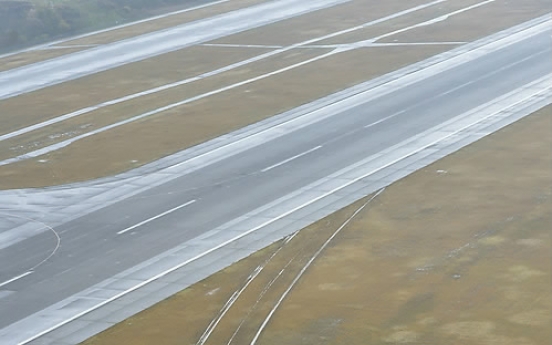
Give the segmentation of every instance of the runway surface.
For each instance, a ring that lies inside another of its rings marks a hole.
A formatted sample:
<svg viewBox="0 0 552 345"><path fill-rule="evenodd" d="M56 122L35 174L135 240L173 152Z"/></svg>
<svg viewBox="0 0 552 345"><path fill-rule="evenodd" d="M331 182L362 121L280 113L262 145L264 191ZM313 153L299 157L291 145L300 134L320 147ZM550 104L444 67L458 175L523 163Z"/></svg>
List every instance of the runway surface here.
<svg viewBox="0 0 552 345"><path fill-rule="evenodd" d="M240 10L227 13L200 21L184 24L167 29L135 37L64 56L60 58L45 61L7 71L0 73L0 99L11 97L59 83L113 68L121 65L159 55L193 45L272 23L278 21L347 2L352 0L321 0L311 1L307 3L290 0L277 0Z"/></svg>
<svg viewBox="0 0 552 345"><path fill-rule="evenodd" d="M416 82L397 87L390 92L374 98L368 98L352 107L331 106L337 111L331 116L242 151L174 179L113 203L108 199L95 198L95 208L103 203L107 206L50 228L48 224L39 226L33 234L0 244L0 342L17 343L12 336L15 325L55 304L187 242L211 236L213 230L337 172L425 132L475 108L513 92L552 73L552 55L551 31L547 28L512 44L496 49ZM60 74L54 70L72 62L60 60L54 64L47 62L0 74L0 98L51 84L115 66L123 61L133 61L181 47L185 43L169 40L171 47L153 48L137 38L126 43L148 47L144 51L134 50L137 55L120 60L101 59L103 65L83 64L81 58L98 59L91 50L77 58L74 54L66 57L84 68ZM303 13L310 9L299 6L290 8L284 0L278 4L287 10L282 12L274 11L270 15L283 17ZM88 305L75 304L62 316L56 315L52 323L61 322L87 309ZM0 210L5 217L20 220L26 216ZM43 73L53 77L49 80L29 77ZM318 7L339 1L317 1ZM6 87L15 80L21 88ZM182 31L163 32L179 37ZM271 21L268 17L256 17L260 21ZM234 14L232 21L241 21L241 17ZM102 54L111 54L116 51L101 50ZM106 297L98 296L97 301L103 301ZM41 332L39 324L34 332ZM194 37L193 42L204 40Z"/></svg>
<svg viewBox="0 0 552 345"><path fill-rule="evenodd" d="M476 60L345 111L340 114L227 159L57 227L54 232L47 231L11 246L0 251L0 260L3 264L1 277L16 277L27 272L33 272L12 282L3 283L2 290L7 291L0 299L0 309L11 311L0 315L0 327L5 327L54 303L173 247L177 244L190 240L250 211L380 151L552 72L550 32L544 32ZM57 236L62 237L61 246L57 250L58 240ZM41 264L55 249L55 255Z"/></svg>

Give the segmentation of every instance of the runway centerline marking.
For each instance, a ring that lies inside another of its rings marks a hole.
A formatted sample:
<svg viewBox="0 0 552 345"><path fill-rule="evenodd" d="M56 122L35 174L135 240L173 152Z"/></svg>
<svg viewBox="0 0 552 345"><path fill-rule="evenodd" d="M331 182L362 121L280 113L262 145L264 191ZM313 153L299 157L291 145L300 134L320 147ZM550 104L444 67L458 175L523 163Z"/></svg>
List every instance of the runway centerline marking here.
<svg viewBox="0 0 552 345"><path fill-rule="evenodd" d="M281 166L294 160L304 156L317 150L323 147L322 145L321 145L301 153L270 166L265 168L260 171L262 172L266 172L275 168Z"/></svg>
<svg viewBox="0 0 552 345"><path fill-rule="evenodd" d="M409 109L405 109L385 117L381 119L371 123L364 126L364 128L369 128L376 125L386 121L394 117L404 113Z"/></svg>
<svg viewBox="0 0 552 345"><path fill-rule="evenodd" d="M76 111L47 120L0 136L1 141L33 131L75 117L80 116L105 107L132 100L147 95L163 91L232 70L273 56L282 53L313 43L338 36L394 19L440 3L448 1L449 0L436 0L431 2L413 7L357 26L318 37L301 42L279 49L262 54L203 74L143 91L94 105L86 107Z"/></svg>
<svg viewBox="0 0 552 345"><path fill-rule="evenodd" d="M25 345L79 318L112 302L177 270L222 248L283 218L328 196L353 184L408 157L420 152L469 128L496 115L505 110L520 104L538 95L540 95L551 90L551 87L539 90L522 99L510 104L498 111L493 112L479 119L449 133L427 144L417 148L408 153L381 166L361 176L357 177L334 189L316 197L307 202L281 214L257 226L219 244L176 265L113 296L83 311L78 312L74 315L69 317L50 327L30 337L19 343L19 345ZM548 75L544 78L550 78L552 75ZM536 85L532 82L531 86Z"/></svg>
<svg viewBox="0 0 552 345"><path fill-rule="evenodd" d="M481 2L480 2L455 11L450 12L426 21L404 28L399 29L395 31L383 34L375 38L366 41L364 42L370 43L374 43L388 37L392 36L421 27L432 25L449 19L451 17L477 8L496 1L497 0L486 0Z"/></svg>
<svg viewBox="0 0 552 345"><path fill-rule="evenodd" d="M116 234L120 235L137 228L148 223L160 218L173 212L190 205L196 202L198 200L192 200L166 211L160 214L145 220L125 229L118 232Z"/></svg>
<svg viewBox="0 0 552 345"><path fill-rule="evenodd" d="M2 283L0 283L0 288L9 284L13 282L23 278L33 273L32 271L28 271L24 273L10 279Z"/></svg>
<svg viewBox="0 0 552 345"><path fill-rule="evenodd" d="M415 104L393 114L385 117L372 123L365 125L364 128L369 128L376 125L386 121L392 118L412 110L437 99L450 94L475 83L481 81L510 68L511 68L543 54L548 54L550 51L550 49L546 49L539 52L530 55L520 60L510 64L500 67L500 68L489 73L484 74L477 78L465 83L459 85L446 91L440 93Z"/></svg>
<svg viewBox="0 0 552 345"><path fill-rule="evenodd" d="M0 161L0 166L40 156L63 148L75 142L83 139L166 111L249 84L268 78L329 57L338 54L372 44L386 37L420 27L429 25L447 19L452 16L495 1L496 0L487 0L477 4L419 23L364 41L344 45L331 51L277 70L267 73L211 91L137 115L77 136L58 143L40 148L15 157L8 158ZM270 56L318 41L340 35L347 32L353 31L407 14L434 4L444 2L449 0L438 0L409 9L353 28L337 32L269 52L236 64L242 65ZM77 112L65 115L0 136L0 141L15 136L43 127L45 123L53 124L75 116L82 115L109 105L120 103L119 99L93 106L79 110ZM149 94L151 90L124 97L126 100L136 98L140 95ZM186 81L203 79L199 75L171 85L182 84ZM173 88L167 85L157 88Z"/></svg>

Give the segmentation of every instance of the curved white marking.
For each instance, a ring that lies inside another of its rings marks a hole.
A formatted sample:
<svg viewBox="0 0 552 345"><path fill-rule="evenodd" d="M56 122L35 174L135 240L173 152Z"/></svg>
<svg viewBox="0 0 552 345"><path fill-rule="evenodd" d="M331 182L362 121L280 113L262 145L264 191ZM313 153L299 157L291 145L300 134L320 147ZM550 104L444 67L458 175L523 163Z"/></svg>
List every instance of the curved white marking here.
<svg viewBox="0 0 552 345"><path fill-rule="evenodd" d="M381 189L352 214L326 241L304 266L281 296L269 313L261 325L250 344L251 345L255 345L263 331L266 327L268 323L271 319L275 312L280 306L283 301L306 271L318 257L321 253L338 234L361 212L365 207L385 190L385 188Z"/></svg>

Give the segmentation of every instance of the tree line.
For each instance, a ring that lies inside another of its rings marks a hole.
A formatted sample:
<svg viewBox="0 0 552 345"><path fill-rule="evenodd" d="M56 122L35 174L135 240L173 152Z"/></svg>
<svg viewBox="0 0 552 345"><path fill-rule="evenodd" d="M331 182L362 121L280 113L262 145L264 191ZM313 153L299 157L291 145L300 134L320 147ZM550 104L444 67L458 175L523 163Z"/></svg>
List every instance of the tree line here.
<svg viewBox="0 0 552 345"><path fill-rule="evenodd" d="M198 0L0 0L0 52L7 52L25 47L95 30L139 19L151 15L152 11L166 6L183 5Z"/></svg>

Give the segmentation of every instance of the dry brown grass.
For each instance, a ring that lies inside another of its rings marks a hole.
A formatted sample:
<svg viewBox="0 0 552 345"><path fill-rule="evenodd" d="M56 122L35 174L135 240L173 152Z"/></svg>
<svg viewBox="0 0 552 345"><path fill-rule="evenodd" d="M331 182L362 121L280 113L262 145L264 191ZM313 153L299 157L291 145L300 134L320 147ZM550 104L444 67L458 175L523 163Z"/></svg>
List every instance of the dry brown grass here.
<svg viewBox="0 0 552 345"><path fill-rule="evenodd" d="M424 22L453 11L481 2L481 0L457 0L455 1L448 1L438 5L429 7L425 9L419 10L409 15L396 18L386 22L377 24L342 35L324 40L316 44L336 44L353 43L367 40L402 29Z"/></svg>
<svg viewBox="0 0 552 345"><path fill-rule="evenodd" d="M389 187L345 228L315 262L274 315L257 344L317 344L381 344L546 345L552 337L552 243L549 231L551 221L552 138L549 134L552 106L541 111L415 173ZM249 343L262 321L301 268L319 247L364 201L360 201L306 228L288 244L278 243L226 269L87 341L85 345L136 344L194 344L231 294L243 285L245 277L279 248L283 247L222 320L207 344L225 344L241 322L245 320L233 344ZM283 268L284 272L259 301L261 293Z"/></svg>
<svg viewBox="0 0 552 345"><path fill-rule="evenodd" d="M37 187L86 180L118 173L138 165L146 163L282 112L417 61L446 50L449 46L433 46L429 47L414 47L406 52L401 47L360 49L343 53L225 92L170 110L152 117L110 130L79 141L69 146L46 155L0 167L0 188L13 188L27 186ZM213 87L217 87L218 83L207 82ZM9 153L15 152L4 146Z"/></svg>
<svg viewBox="0 0 552 345"><path fill-rule="evenodd" d="M499 0L461 14L456 15L444 21L436 23L430 26L422 27L392 36L385 38L382 42L433 42L456 41L471 41L498 31L506 29L516 24L550 13L551 8L549 0L533 0L513 1Z"/></svg>
<svg viewBox="0 0 552 345"><path fill-rule="evenodd" d="M268 0L232 0L232 1L215 5L208 7L168 16L167 17L132 25L95 34L80 38L71 39L58 44L65 47L76 46L75 48L53 49L26 51L8 56L4 58L0 58L0 72L37 62L43 61L66 54L87 49L79 46L86 45L91 46L110 43L140 35L203 19L266 2Z"/></svg>
<svg viewBox="0 0 552 345"><path fill-rule="evenodd" d="M0 58L0 72L8 70L13 69L26 65L41 61L43 61L64 55L84 50L86 48L79 47L71 48L38 50L28 51L15 54L2 58Z"/></svg>
<svg viewBox="0 0 552 345"><path fill-rule="evenodd" d="M335 7L310 13L297 17L282 21L253 30L228 36L215 41L213 43L250 44L281 45L288 45L301 42L353 27L427 2L426 0L413 0L406 2L402 0L388 0L384 2L371 0L356 0ZM452 0L456 1L466 1L464 0Z"/></svg>
<svg viewBox="0 0 552 345"><path fill-rule="evenodd" d="M46 156L0 167L0 188L38 187L86 180L122 172L279 113L451 48L450 44L436 46L364 48L339 54L245 86L228 91L86 139ZM1 134L109 100L194 76L261 54L268 49L195 46L185 49L2 101L0 107L2 118ZM17 156L138 114L287 66L327 52L323 50L296 49L256 63L176 88L106 108L0 143L0 159ZM384 6L371 0L359 0L225 38L220 42L255 43L293 43L357 24L411 7L424 1L406 2L398 0L388 1ZM512 4L505 0L498 0L482 7L424 28L431 31L417 32L416 39L422 41L437 40L448 41L476 39L502 28L517 24L549 10L542 0L529 0ZM477 0L455 0L324 43L336 43L367 39L473 4ZM492 13L493 21L483 20ZM271 39L284 37L286 42Z"/></svg>
<svg viewBox="0 0 552 345"><path fill-rule="evenodd" d="M266 59L226 72L197 81L172 88L162 92L155 93L107 107L64 121L30 133L0 142L0 160L26 152L30 148L42 147L62 141L76 135L121 121L161 107L194 97L267 73L271 72L322 54L327 51L316 49L308 50L303 49L281 53ZM223 54L227 51L234 52L239 49L233 48L213 48L207 47L206 51L211 51L215 54ZM199 60L203 54L195 54L188 52Z"/></svg>
<svg viewBox="0 0 552 345"><path fill-rule="evenodd" d="M173 15L168 16L164 18L133 25L114 30L64 42L63 45L77 45L100 44L105 44L144 34L169 28L175 26L195 21L256 5L268 1L266 0L234 0L227 2L204 8Z"/></svg>
<svg viewBox="0 0 552 345"><path fill-rule="evenodd" d="M268 50L261 49L219 48L200 46L195 46L189 48L131 64L71 81L0 101L0 112L2 116L2 125L0 129L0 135L14 130L58 116L114 99L199 75L257 55Z"/></svg>

